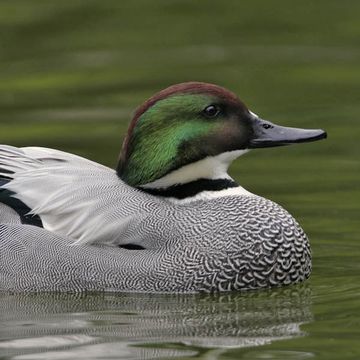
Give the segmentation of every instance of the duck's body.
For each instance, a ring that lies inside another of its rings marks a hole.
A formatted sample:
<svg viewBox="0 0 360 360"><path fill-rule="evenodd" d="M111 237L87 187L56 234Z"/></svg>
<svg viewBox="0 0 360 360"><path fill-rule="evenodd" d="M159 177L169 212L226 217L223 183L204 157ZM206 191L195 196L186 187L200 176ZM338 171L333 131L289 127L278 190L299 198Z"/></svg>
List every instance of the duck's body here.
<svg viewBox="0 0 360 360"><path fill-rule="evenodd" d="M276 126L260 119L245 108L234 95L221 88L202 83L189 83L186 87L167 90L152 98L136 113L123 147L117 171L77 156L52 149L0 147L0 199L4 204L0 211L0 290L23 291L84 291L89 290L177 292L219 291L241 289L252 289L291 284L306 279L311 273L311 260L309 244L306 236L293 217L277 204L248 192L226 174L229 163L249 148L275 145L316 139L325 136L318 131L305 131L305 137L275 139L264 136L263 132L249 127L252 121L271 131ZM166 118L171 106L180 108L179 101L189 102L194 95L191 112L206 105L205 121L197 111L196 119L187 127L186 121L170 124L174 134L165 129L162 133L167 138L160 142L152 132L160 129L146 119L156 110ZM215 123L217 115L210 107L218 105L207 104L209 93L211 98L222 99L224 121L219 125ZM240 135L230 131L229 124L234 123L236 114L244 118ZM151 156L137 150L145 148L154 150ZM193 130L201 139L192 144ZM280 128L286 137L289 128ZM140 136L144 128L149 137ZM215 145L211 149L205 140ZM167 143L167 148L161 148L162 143ZM301 131L295 128L296 137Z"/></svg>
<svg viewBox="0 0 360 360"><path fill-rule="evenodd" d="M7 183L4 187L16 192L24 185L33 189L27 196L25 190L22 200L41 216L42 225L48 230L20 223L34 221L31 215L23 219L13 212L12 225L5 225L0 229L1 253L2 289L17 291L66 291L89 290L157 291L201 291L251 289L288 284L303 280L309 276L311 269L311 259L309 246L306 236L291 215L275 203L237 188L228 190L204 192L198 200L182 202L154 196L133 188L119 180L114 170L68 154L39 148L23 149L2 148L3 152L37 154L38 158L48 152L46 160L38 160L36 169ZM47 193L49 201L43 202L41 193ZM75 243L86 243L79 246L68 246ZM140 245L143 249L128 250ZM107 246L103 245L119 245L123 247Z"/></svg>

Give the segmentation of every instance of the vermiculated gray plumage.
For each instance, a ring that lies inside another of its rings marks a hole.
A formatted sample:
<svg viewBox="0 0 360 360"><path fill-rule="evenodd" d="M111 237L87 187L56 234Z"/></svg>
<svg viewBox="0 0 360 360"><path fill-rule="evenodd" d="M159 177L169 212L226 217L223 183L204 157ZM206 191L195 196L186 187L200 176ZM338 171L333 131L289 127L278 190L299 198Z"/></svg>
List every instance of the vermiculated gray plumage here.
<svg viewBox="0 0 360 360"><path fill-rule="evenodd" d="M150 205L147 215L139 218L135 227L130 224L124 233L150 247L143 250L127 250L122 248L99 245L72 246L73 240L34 226L18 224L3 224L0 228L0 289L12 291L128 291L151 292L204 292L263 288L291 284L307 279L311 271L311 258L309 245L306 236L291 215L275 203L257 196L218 197L209 201L201 201L181 206L168 203L155 210Z"/></svg>

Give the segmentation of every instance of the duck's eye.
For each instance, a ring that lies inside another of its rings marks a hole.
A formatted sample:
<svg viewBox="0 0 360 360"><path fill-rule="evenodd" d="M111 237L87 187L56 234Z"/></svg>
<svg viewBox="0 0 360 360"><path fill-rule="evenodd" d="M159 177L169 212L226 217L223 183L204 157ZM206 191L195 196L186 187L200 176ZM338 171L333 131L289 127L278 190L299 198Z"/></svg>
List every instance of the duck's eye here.
<svg viewBox="0 0 360 360"><path fill-rule="evenodd" d="M208 105L203 111L203 112L206 117L213 118L219 115L221 111L220 107L216 105Z"/></svg>

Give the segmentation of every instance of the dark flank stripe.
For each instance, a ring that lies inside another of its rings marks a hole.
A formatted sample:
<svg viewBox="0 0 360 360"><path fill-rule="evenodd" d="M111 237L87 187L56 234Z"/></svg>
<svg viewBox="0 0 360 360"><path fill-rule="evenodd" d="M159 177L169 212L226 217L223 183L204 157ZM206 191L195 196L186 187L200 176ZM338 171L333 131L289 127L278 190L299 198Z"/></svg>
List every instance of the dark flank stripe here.
<svg viewBox="0 0 360 360"><path fill-rule="evenodd" d="M3 174L3 173L6 174L14 174L14 173L13 171L1 168L0 169L0 173ZM0 175L0 179L2 176L3 175Z"/></svg>
<svg viewBox="0 0 360 360"><path fill-rule="evenodd" d="M203 178L188 183L175 185L165 188L144 188L140 187L140 189L148 193L156 196L171 197L179 199L183 199L194 196L203 191L217 191L224 190L230 188L238 187L238 184L232 180L226 179L207 179Z"/></svg>
<svg viewBox="0 0 360 360"><path fill-rule="evenodd" d="M6 176L1 174L0 177L0 187L6 183L12 180L13 180L13 178L9 176Z"/></svg>
<svg viewBox="0 0 360 360"><path fill-rule="evenodd" d="M18 199L14 198L15 193L5 189L2 189L1 186L12 180L7 178L4 176L0 176L0 202L10 207L18 213L20 217L22 223L25 224L34 225L39 227L43 227L42 221L39 216L35 215L29 215L28 213L31 209Z"/></svg>
<svg viewBox="0 0 360 360"><path fill-rule="evenodd" d="M127 243L129 244L119 245L120 249L121 248L129 250L142 250L146 249L142 246L137 244Z"/></svg>

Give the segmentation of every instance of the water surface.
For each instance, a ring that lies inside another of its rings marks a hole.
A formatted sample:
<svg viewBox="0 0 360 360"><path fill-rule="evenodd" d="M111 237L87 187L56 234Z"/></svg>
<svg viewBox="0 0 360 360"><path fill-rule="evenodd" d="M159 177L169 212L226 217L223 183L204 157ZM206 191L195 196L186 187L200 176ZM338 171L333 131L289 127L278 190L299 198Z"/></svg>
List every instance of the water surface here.
<svg viewBox="0 0 360 360"><path fill-rule="evenodd" d="M0 142L17 146L33 145L51 147L73 152L111 166L115 166L122 140L133 109L157 90L174 83L191 80L209 81L225 86L238 93L252 111L276 123L299 127L325 128L330 136L326 141L289 147L253 151L237 161L230 172L246 189L280 203L296 217L310 237L313 254L313 275L304 285L266 291L220 295L166 295L106 294L71 295L61 294L18 295L0 294L0 359L137 359L141 358L266 359L360 359L360 252L359 248L360 172L360 101L359 1L288 2L284 0L240 2L184 1L89 1L75 0L66 2L5 0L0 3Z"/></svg>

